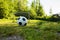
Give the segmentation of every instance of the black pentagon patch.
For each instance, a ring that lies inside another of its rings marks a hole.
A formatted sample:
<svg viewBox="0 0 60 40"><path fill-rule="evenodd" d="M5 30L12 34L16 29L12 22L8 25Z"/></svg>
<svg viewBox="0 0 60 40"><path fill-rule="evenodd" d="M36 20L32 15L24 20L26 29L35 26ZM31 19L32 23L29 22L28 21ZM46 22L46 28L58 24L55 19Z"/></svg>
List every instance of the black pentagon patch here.
<svg viewBox="0 0 60 40"><path fill-rule="evenodd" d="M23 25L26 26L28 24L26 23Z"/></svg>
<svg viewBox="0 0 60 40"><path fill-rule="evenodd" d="M25 18L22 18L23 21L25 21Z"/></svg>
<svg viewBox="0 0 60 40"><path fill-rule="evenodd" d="M19 25L22 25L21 21L20 23L19 21Z"/></svg>

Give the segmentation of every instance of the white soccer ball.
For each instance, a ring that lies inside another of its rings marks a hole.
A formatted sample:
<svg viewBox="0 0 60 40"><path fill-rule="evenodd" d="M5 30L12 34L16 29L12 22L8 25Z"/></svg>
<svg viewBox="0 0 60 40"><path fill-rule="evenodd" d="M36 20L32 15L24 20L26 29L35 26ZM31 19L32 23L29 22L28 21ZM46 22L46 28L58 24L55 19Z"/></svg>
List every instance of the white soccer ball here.
<svg viewBox="0 0 60 40"><path fill-rule="evenodd" d="M27 18L23 16L20 16L18 19L17 23L22 26L26 26L27 24Z"/></svg>

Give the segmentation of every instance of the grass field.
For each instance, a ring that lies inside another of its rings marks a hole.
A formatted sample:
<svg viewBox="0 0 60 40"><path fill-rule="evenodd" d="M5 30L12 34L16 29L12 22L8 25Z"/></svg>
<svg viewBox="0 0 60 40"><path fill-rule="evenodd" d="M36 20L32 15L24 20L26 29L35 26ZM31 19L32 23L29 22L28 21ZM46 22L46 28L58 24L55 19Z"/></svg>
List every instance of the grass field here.
<svg viewBox="0 0 60 40"><path fill-rule="evenodd" d="M60 22L52 22L48 21L36 20L28 20L28 24L25 26L19 26L16 22L16 20L10 20L2 19L4 20L0 20L0 39L2 37L6 37L14 35L19 35L25 38L23 39L26 40L60 40Z"/></svg>

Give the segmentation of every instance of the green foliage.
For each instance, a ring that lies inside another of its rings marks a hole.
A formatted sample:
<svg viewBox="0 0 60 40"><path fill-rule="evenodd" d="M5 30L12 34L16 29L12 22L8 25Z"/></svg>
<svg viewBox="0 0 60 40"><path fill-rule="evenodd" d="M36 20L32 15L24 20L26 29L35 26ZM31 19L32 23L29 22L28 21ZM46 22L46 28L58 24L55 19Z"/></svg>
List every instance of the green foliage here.
<svg viewBox="0 0 60 40"><path fill-rule="evenodd" d="M21 12L19 13L24 12L26 12L26 15L28 11L30 14L29 14L31 19L33 19L37 17L38 16L43 16L44 14L42 7L40 4L39 0L36 0L36 3L35 0L31 3L31 7L32 8L28 7L27 3L28 5L28 0L1 0L0 3L0 15L1 13L0 17L1 19L4 18L9 19L9 18L14 16L14 13L16 13L16 11L19 16L18 12ZM36 5L35 6L35 4L36 4Z"/></svg>
<svg viewBox="0 0 60 40"><path fill-rule="evenodd" d="M37 16L44 16L44 13L43 8L40 3L40 0L36 0L36 10Z"/></svg>
<svg viewBox="0 0 60 40"><path fill-rule="evenodd" d="M49 20L54 21L60 21L60 17L59 14L56 14L52 15L49 19Z"/></svg>
<svg viewBox="0 0 60 40"><path fill-rule="evenodd" d="M14 13L14 6L11 0L2 0L4 1L0 1L1 7L0 5L1 10L0 8L1 12L0 14L2 14L0 16L4 16L1 18L7 18L12 16L10 15Z"/></svg>
<svg viewBox="0 0 60 40"><path fill-rule="evenodd" d="M24 16L28 18L28 17L29 13L28 15L29 10L28 12L28 6L27 5L28 1L26 0L20 0L17 2L17 6L14 8L18 11L15 12L15 16Z"/></svg>
<svg viewBox="0 0 60 40"><path fill-rule="evenodd" d="M5 10L3 6L3 1L0 1L0 18L2 19L4 16L4 10Z"/></svg>
<svg viewBox="0 0 60 40"><path fill-rule="evenodd" d="M43 17L45 15L44 12L44 11L41 5L40 4L40 0L35 0L37 1L34 0L31 5L32 12L31 10L30 10L34 15L35 12L36 18L38 16ZM31 18L33 17L32 15ZM34 13L33 12L34 10Z"/></svg>
<svg viewBox="0 0 60 40"><path fill-rule="evenodd" d="M28 9L27 4L27 0L19 0L17 4L18 10L18 12L23 11L27 11L27 7Z"/></svg>
<svg viewBox="0 0 60 40"><path fill-rule="evenodd" d="M38 8L36 11L38 16L42 16L40 17L44 16L44 12L42 6L40 4Z"/></svg>
<svg viewBox="0 0 60 40"><path fill-rule="evenodd" d="M34 8L30 9L30 18L33 19L37 17L37 15L34 9L32 9Z"/></svg>

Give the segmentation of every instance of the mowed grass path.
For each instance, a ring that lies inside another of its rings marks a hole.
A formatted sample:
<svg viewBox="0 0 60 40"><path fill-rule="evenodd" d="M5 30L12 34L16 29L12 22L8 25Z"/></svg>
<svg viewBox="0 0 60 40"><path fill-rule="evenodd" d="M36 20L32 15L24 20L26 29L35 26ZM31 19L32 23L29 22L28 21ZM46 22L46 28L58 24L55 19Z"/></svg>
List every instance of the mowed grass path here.
<svg viewBox="0 0 60 40"><path fill-rule="evenodd" d="M19 35L23 37L24 39L25 40L60 40L60 22L52 22L39 20L28 20L28 22L27 26L20 26L18 25L16 20L12 20L2 19L4 20L0 20L0 39L2 37L6 37L14 35Z"/></svg>

